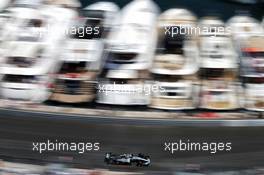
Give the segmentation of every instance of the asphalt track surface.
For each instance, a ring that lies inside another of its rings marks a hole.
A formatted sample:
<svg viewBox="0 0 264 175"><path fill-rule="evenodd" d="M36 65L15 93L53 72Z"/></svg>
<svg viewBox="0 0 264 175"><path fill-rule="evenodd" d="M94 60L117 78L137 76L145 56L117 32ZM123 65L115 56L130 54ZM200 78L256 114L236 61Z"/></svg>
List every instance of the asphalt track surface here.
<svg viewBox="0 0 264 175"><path fill-rule="evenodd" d="M63 161L69 162L76 166L88 168L101 168L113 170L118 170L150 172L171 172L183 169L189 166L199 165L202 170L219 170L240 169L264 167L264 129L261 125L247 126L245 125L251 122L242 123L235 121L230 121L228 126L224 126L222 121L212 123L204 121L198 123L187 121L171 121L151 120L107 118L86 117L61 115L20 111L4 109L0 109L0 158L5 159L26 162L28 161L39 162L61 161L63 156ZM41 154L32 151L32 142L38 142L47 141L48 139L53 141L70 142L100 142L100 150L81 154L74 152L46 152ZM232 150L227 152L219 152L215 154L211 154L208 152L175 152L174 154L164 151L164 142L177 142L180 140L189 140L192 142L232 142ZM104 162L104 155L106 152L121 153L141 153L148 154L151 158L151 167L120 166L106 165ZM259 119L259 123L263 122Z"/></svg>

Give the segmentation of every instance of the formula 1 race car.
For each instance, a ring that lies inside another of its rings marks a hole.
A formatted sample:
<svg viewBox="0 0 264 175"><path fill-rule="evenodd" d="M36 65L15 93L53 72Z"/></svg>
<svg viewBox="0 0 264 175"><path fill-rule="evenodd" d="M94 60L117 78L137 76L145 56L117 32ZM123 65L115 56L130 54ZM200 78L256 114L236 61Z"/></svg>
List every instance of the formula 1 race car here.
<svg viewBox="0 0 264 175"><path fill-rule="evenodd" d="M105 161L107 164L118 165L131 165L135 164L137 166L149 166L150 164L150 160L149 156L144 155L140 153L141 154L136 155L130 154L126 154L118 155L110 153L106 153L105 157Z"/></svg>

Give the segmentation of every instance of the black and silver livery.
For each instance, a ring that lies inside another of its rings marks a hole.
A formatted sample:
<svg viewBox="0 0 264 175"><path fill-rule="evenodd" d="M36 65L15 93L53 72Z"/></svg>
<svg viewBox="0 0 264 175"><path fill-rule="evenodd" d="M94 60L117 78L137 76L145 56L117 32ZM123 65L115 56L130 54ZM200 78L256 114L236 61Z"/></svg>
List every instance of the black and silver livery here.
<svg viewBox="0 0 264 175"><path fill-rule="evenodd" d="M123 154L119 155L110 153L106 153L105 157L105 161L107 164L118 165L128 165L145 166L149 166L150 164L150 157L142 154L141 153L137 155L131 154Z"/></svg>

